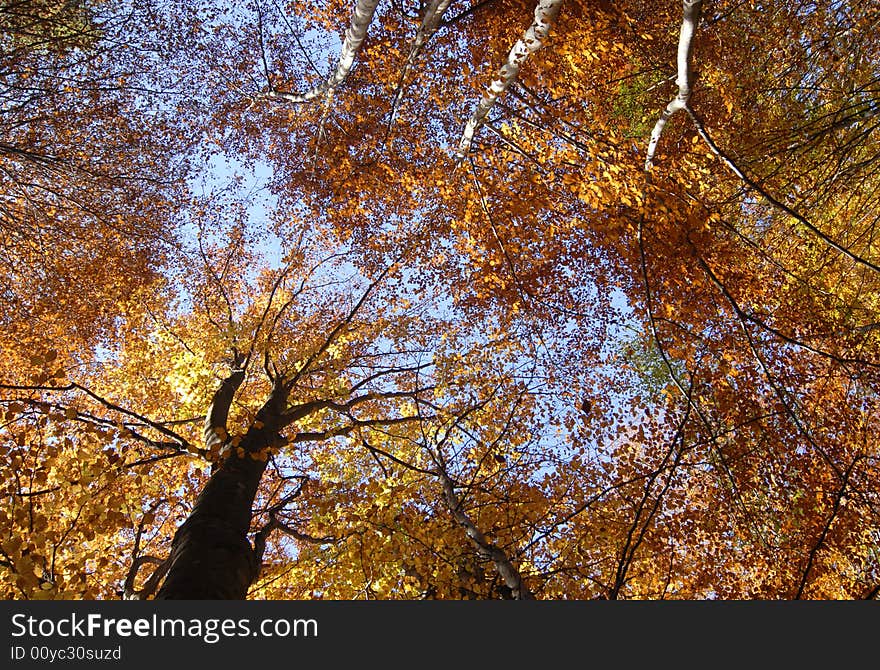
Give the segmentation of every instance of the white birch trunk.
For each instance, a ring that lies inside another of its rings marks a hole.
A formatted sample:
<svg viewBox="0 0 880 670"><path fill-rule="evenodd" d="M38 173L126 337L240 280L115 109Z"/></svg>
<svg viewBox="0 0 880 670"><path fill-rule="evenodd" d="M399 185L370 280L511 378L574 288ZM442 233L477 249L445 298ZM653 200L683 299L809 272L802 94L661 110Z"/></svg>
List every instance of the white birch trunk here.
<svg viewBox="0 0 880 670"><path fill-rule="evenodd" d="M406 80L422 48L438 29L441 19L451 3L451 0L431 0L427 6L421 23L412 44L400 78L400 82L392 104L389 126L394 122L404 89Z"/></svg>
<svg viewBox="0 0 880 670"><path fill-rule="evenodd" d="M319 85L304 93L298 94L275 91L270 91L267 96L295 103L305 103L323 95L331 98L335 91L350 73L352 66L365 38L378 4L380 0L358 0L351 19L350 25L346 32L337 67L331 76Z"/></svg>
<svg viewBox="0 0 880 670"><path fill-rule="evenodd" d="M670 101L653 128L649 142L645 165L646 174L651 170L654 155L665 126L670 117L678 111L687 108L690 95L691 69L691 59L693 47L693 37L699 22L702 0L683 0L683 19L679 39L677 54L677 73L676 84L678 88L677 96Z"/></svg>
<svg viewBox="0 0 880 670"><path fill-rule="evenodd" d="M560 9L563 0L539 0L534 13L534 20L522 38L515 43L508 56L507 62L501 68L498 75L482 98L465 126L456 155L458 161L463 160L469 151L476 133L484 122L489 112L498 98L502 95L517 78L521 67L530 55L541 48Z"/></svg>

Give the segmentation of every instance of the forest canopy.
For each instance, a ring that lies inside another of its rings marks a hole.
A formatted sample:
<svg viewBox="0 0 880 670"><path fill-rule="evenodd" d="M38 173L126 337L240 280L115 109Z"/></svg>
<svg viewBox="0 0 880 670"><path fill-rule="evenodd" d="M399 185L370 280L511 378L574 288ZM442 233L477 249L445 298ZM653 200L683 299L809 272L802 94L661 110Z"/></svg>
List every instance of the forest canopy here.
<svg viewBox="0 0 880 670"><path fill-rule="evenodd" d="M18 0L0 7L0 595L6 599L874 599L880 594L880 14L872 3L843 0L529 0L244 0Z"/></svg>

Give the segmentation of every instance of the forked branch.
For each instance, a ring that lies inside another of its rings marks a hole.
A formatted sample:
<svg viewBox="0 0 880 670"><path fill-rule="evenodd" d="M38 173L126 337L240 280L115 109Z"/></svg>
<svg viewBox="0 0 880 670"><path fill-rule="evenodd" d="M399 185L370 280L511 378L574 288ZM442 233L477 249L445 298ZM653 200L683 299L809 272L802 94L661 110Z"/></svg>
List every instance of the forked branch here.
<svg viewBox="0 0 880 670"><path fill-rule="evenodd" d="M147 514L143 515L137 527L132 553L132 563L123 585L123 599L130 600L145 600L154 594L158 586L170 566L170 562L166 559L162 559L147 555L140 555L140 544L147 521L165 501L160 499L150 507ZM157 566L140 590L134 588L137 576L142 566L147 564L152 564Z"/></svg>
<svg viewBox="0 0 880 670"><path fill-rule="evenodd" d="M524 582L521 574L504 551L489 540L473 521L463 508L462 502L456 493L453 482L443 467L438 464L437 472L442 482L444 497L448 508L456 522L462 527L479 554L485 559L492 561L498 574L503 580L516 600L530 600L534 597Z"/></svg>

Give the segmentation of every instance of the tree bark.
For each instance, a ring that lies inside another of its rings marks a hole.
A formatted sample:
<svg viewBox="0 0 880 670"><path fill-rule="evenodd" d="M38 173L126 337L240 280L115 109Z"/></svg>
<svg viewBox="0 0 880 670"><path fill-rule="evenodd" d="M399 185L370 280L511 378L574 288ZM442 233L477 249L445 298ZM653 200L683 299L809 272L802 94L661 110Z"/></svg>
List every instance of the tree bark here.
<svg viewBox="0 0 880 670"><path fill-rule="evenodd" d="M462 161L468 154L477 131L481 127L498 98L503 94L518 77L521 67L530 55L542 47L561 8L562 0L539 0L534 11L534 20L522 38L517 41L512 48L505 63L477 106L466 124L455 156L458 162Z"/></svg>
<svg viewBox="0 0 880 670"><path fill-rule="evenodd" d="M380 0L358 0L345 36L336 70L323 82L305 93L299 94L270 90L268 96L274 98L281 99L296 103L306 103L322 95L331 96L347 77L351 70L357 55L365 38Z"/></svg>
<svg viewBox="0 0 880 670"><path fill-rule="evenodd" d="M178 529L172 542L168 573L155 599L245 599L250 586L259 574L260 562L248 538L251 522L253 504L260 481L268 463L267 450L277 442L287 392L280 380L275 380L273 392L258 413L256 419L236 447L227 441L225 458L213 473L198 498L190 515ZM225 392L226 381L215 396L209 418L215 415L219 398L228 406L233 396Z"/></svg>
<svg viewBox="0 0 880 670"><path fill-rule="evenodd" d="M248 539L254 498L267 461L250 457L263 445L247 444L253 432L261 433L252 428L240 446L245 450L243 458L234 453L229 455L218 469L214 472L198 498L192 512L175 534L172 545L169 570L164 583L157 595L156 599L244 599L251 584L259 572L259 563Z"/></svg>

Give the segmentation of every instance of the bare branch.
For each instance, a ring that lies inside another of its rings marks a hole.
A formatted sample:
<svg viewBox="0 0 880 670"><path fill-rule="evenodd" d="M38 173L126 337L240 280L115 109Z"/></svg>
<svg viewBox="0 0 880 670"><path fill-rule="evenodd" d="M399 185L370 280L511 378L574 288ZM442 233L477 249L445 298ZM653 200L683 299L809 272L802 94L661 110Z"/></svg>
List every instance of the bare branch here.
<svg viewBox="0 0 880 670"><path fill-rule="evenodd" d="M359 428L370 428L390 426L422 421L435 418L431 416L427 417L419 416L406 416L386 419L353 420L347 424L336 428L318 432L311 432L297 433L290 441L296 443L315 441L323 441L335 437L339 437L347 435Z"/></svg>
<svg viewBox="0 0 880 670"><path fill-rule="evenodd" d="M280 521L275 518L275 527L284 533L303 542L314 544L326 544L338 542L340 538L332 536L325 536L317 537L309 535L298 530L287 524Z"/></svg>
<svg viewBox="0 0 880 670"><path fill-rule="evenodd" d="M401 374L407 372L417 372L423 369L431 367L434 363L421 363L416 365L407 367L396 367L380 370L364 378L352 386L348 393L351 393L384 376L395 374ZM430 390L434 387L428 387L423 390Z"/></svg>
<svg viewBox="0 0 880 670"><path fill-rule="evenodd" d="M328 335L316 351L312 353L286 383L286 388L289 392L302 376L316 360L320 356L329 348L345 327L349 325L366 302L368 298L373 291L384 279L396 263L392 263L380 273L380 274L366 289L359 299L349 311L345 318L338 323Z"/></svg>
<svg viewBox="0 0 880 670"><path fill-rule="evenodd" d="M369 450L375 457L382 456L400 465L406 469L410 470L434 477L437 474L433 471L421 468L405 461L382 449L370 444L366 439L362 439L363 446ZM379 460L380 466L384 469L384 467Z"/></svg>
<svg viewBox="0 0 880 670"><path fill-rule="evenodd" d="M418 403L418 393L432 390L433 386L409 391L374 392L352 397L346 402L337 402L330 400L317 400L293 406L283 414L281 418L280 427L284 427L321 409L330 409L340 414L349 415L351 410L358 405L370 401L397 398L411 398Z"/></svg>
<svg viewBox="0 0 880 670"><path fill-rule="evenodd" d="M278 530L303 542L318 544L324 544L338 542L339 538L329 536L315 537L301 532L278 519L278 515L286 505L298 497L302 493L304 481L297 489L283 498L268 509L269 521L255 534L253 551L258 565L261 565L268 539L273 531Z"/></svg>

